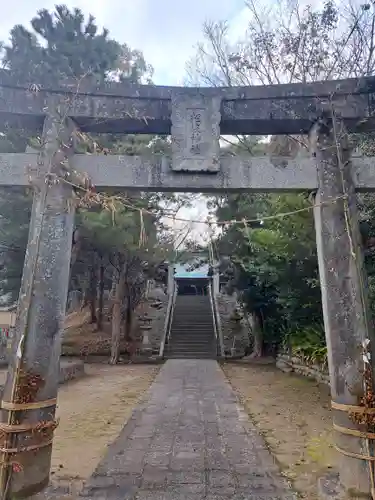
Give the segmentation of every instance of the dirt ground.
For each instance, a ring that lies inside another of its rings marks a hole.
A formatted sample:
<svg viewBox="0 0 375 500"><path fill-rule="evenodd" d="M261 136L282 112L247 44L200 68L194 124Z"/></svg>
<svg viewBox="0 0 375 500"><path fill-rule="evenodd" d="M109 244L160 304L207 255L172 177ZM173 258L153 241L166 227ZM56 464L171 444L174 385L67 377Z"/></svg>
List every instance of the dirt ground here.
<svg viewBox="0 0 375 500"><path fill-rule="evenodd" d="M158 370L155 366L138 365L114 366L95 364L85 366L87 375L83 378L68 383L60 387L58 399L58 415L60 419L60 423L55 433L52 460L52 477L54 482L72 483L75 489L79 489L84 479L89 477L104 454L108 445L113 442L131 415L133 409L150 385ZM84 449L84 460L82 453Z"/></svg>
<svg viewBox="0 0 375 500"><path fill-rule="evenodd" d="M238 394L247 411L265 439L271 451L280 465L284 473L293 483L296 490L300 492L302 497L311 500L317 499L317 481L328 469L335 468L338 458L332 444L332 423L330 411L330 400L328 387L315 383L304 378L282 372L272 365L248 365L224 364L223 369L233 387Z"/></svg>

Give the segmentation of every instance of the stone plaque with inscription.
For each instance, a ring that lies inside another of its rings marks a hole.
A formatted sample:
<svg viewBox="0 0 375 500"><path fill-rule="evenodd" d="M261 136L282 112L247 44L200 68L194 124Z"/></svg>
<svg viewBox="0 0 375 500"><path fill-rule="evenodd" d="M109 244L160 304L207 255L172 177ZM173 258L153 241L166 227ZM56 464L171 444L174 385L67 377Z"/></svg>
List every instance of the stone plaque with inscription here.
<svg viewBox="0 0 375 500"><path fill-rule="evenodd" d="M205 97L198 93L192 95L189 93L179 92L172 96L172 125L171 129L172 139L172 170L177 171L210 172L218 172L220 168L220 148L219 144L220 130L220 122L221 118L220 111L221 101L220 97Z"/></svg>

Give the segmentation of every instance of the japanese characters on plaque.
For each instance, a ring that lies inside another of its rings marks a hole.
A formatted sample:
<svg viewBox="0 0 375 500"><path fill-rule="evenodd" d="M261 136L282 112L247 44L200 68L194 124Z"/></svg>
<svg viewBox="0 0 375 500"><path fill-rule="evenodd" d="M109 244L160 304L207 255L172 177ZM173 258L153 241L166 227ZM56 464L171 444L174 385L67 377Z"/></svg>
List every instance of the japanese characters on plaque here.
<svg viewBox="0 0 375 500"><path fill-rule="evenodd" d="M214 97L208 97L198 93L192 94L190 88L187 92L181 91L172 96L172 126L171 130L172 138L172 169L175 171L204 172L218 172L220 167L219 157L220 117L220 110L221 102L220 98Z"/></svg>
<svg viewBox="0 0 375 500"><path fill-rule="evenodd" d="M186 129L188 148L192 156L202 154L202 142L203 138L202 129L202 117L204 113L204 109L199 108L195 109L187 109L187 131Z"/></svg>

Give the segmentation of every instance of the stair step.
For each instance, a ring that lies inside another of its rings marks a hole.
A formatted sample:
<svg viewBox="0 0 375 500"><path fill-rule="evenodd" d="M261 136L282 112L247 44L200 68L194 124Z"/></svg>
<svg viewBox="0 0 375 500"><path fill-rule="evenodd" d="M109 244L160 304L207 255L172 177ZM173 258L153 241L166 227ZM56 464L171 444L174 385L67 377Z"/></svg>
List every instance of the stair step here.
<svg viewBox="0 0 375 500"><path fill-rule="evenodd" d="M216 354L216 350L214 349L209 350L205 351L193 351L190 349L176 349L172 351L168 351L167 353L170 357L172 354L172 356L180 354L190 354L195 356L210 355Z"/></svg>
<svg viewBox="0 0 375 500"><path fill-rule="evenodd" d="M191 313L190 315L183 316L176 314L173 323L181 323L206 324L214 322L212 316L197 317L197 316Z"/></svg>
<svg viewBox="0 0 375 500"><path fill-rule="evenodd" d="M175 307L183 309L183 308L188 309L188 308L196 310L209 310L211 309L211 305L209 302L205 303L192 303L176 302L175 305Z"/></svg>
<svg viewBox="0 0 375 500"><path fill-rule="evenodd" d="M210 343L197 344L179 343L173 343L173 342L168 344L169 348L171 349L175 349L177 350L181 348L182 349L203 350L209 350L216 347L216 345L214 342Z"/></svg>
<svg viewBox="0 0 375 500"><path fill-rule="evenodd" d="M208 305L210 304L210 300L205 299L201 298L197 300L181 299L176 298L176 303L188 305L188 304L193 305L199 306L204 305Z"/></svg>
<svg viewBox="0 0 375 500"><path fill-rule="evenodd" d="M188 324L212 323L213 319L211 315L198 316L194 313L190 313L186 315L182 315L177 312L174 316L173 322L190 323Z"/></svg>
<svg viewBox="0 0 375 500"><path fill-rule="evenodd" d="M188 341L193 343L200 342L206 342L209 340L214 340L215 338L214 334L213 333L205 335L193 336L186 333L185 335L181 334L180 335L176 334L170 336L171 341L175 339L181 341Z"/></svg>
<svg viewBox="0 0 375 500"><path fill-rule="evenodd" d="M179 315L183 317L190 316L188 315L195 317L193 318L197 318L212 317L212 314L211 309L206 309L201 311L197 311L193 308L187 308L181 309L175 308L174 313Z"/></svg>
<svg viewBox="0 0 375 500"><path fill-rule="evenodd" d="M203 355L211 354L211 355L216 353L216 350L213 349L209 350L203 350L179 349L175 349L177 350L168 351L167 354L172 355L182 354L186 354Z"/></svg>
<svg viewBox="0 0 375 500"><path fill-rule="evenodd" d="M214 330L213 325L205 327L196 327L193 325L184 325L186 326L173 327L172 325L171 333L181 333L181 332L194 335L198 335L201 333L205 334L209 333L210 334L214 334Z"/></svg>
<svg viewBox="0 0 375 500"><path fill-rule="evenodd" d="M175 305L175 310L186 311L195 311L203 314L204 313L210 313L211 311L211 307L197 307L189 305L189 306L178 304Z"/></svg>
<svg viewBox="0 0 375 500"><path fill-rule="evenodd" d="M209 302L205 302L202 304L194 303L196 304L190 303L189 304L182 302L176 302L175 305L178 309L193 309L201 311L207 311L211 309L211 305Z"/></svg>
<svg viewBox="0 0 375 500"><path fill-rule="evenodd" d="M205 311L211 310L211 304L209 303L190 303L176 302L175 305L176 308L185 309L192 309L196 310Z"/></svg>
<svg viewBox="0 0 375 500"><path fill-rule="evenodd" d="M211 305L210 301L203 301L201 300L197 301L193 301L177 300L175 304L177 305L195 307L210 307Z"/></svg>
<svg viewBox="0 0 375 500"><path fill-rule="evenodd" d="M172 330L176 328L177 329L181 329L181 328L185 329L187 328L196 330L205 329L203 330L209 329L213 330L213 323L201 324L190 323L186 322L187 323L172 323Z"/></svg>
<svg viewBox="0 0 375 500"><path fill-rule="evenodd" d="M177 341L176 340L169 343L169 345L177 348L178 347L184 347L193 348L198 347L205 348L209 348L215 345L215 342L210 339L210 341L208 342L201 342L197 343L197 342Z"/></svg>
<svg viewBox="0 0 375 500"><path fill-rule="evenodd" d="M192 301L196 301L209 300L209 296L207 295L177 295L176 298L178 300L182 300L187 301L191 300Z"/></svg>
<svg viewBox="0 0 375 500"><path fill-rule="evenodd" d="M199 331L201 332L192 332L188 330L174 331L172 330L170 337L171 339L173 338L184 339L188 339L192 341L197 341L201 340L205 341L210 338L212 339L216 338L213 330L208 330L205 332Z"/></svg>
<svg viewBox="0 0 375 500"><path fill-rule="evenodd" d="M191 301L181 300L176 300L176 304L185 306L198 307L209 307L211 304L209 300L195 300Z"/></svg>
<svg viewBox="0 0 375 500"><path fill-rule="evenodd" d="M177 320L177 318L171 323L174 324L193 324L197 326L202 325L200 324L204 325L213 324L213 321L211 317L198 319L199 318L195 318L190 315L190 317L183 318L179 317Z"/></svg>
<svg viewBox="0 0 375 500"><path fill-rule="evenodd" d="M217 355L215 354L203 354L199 355L193 354L175 354L171 355L167 355L166 358L169 359L217 359Z"/></svg>
<svg viewBox="0 0 375 500"><path fill-rule="evenodd" d="M193 305L189 305L175 304L175 310L178 310L186 312L187 311L195 311L203 314L204 313L211 313L211 306L199 307L197 307Z"/></svg>
<svg viewBox="0 0 375 500"><path fill-rule="evenodd" d="M179 309L175 309L175 314L177 314L181 316L189 316L194 315L194 318L206 318L210 316L212 317L211 310L209 311L192 311L191 308L181 311L177 310Z"/></svg>
<svg viewBox="0 0 375 500"><path fill-rule="evenodd" d="M206 323L198 323L198 324L194 322L180 322L178 323L172 323L172 329L177 326L178 327L187 327L196 329L203 328L213 327L213 323L212 322Z"/></svg>
<svg viewBox="0 0 375 500"><path fill-rule="evenodd" d="M170 340L176 339L180 341L201 342L207 342L207 340L214 340L216 336L212 333L204 335L190 335L187 331L186 334L173 334L170 336Z"/></svg>
<svg viewBox="0 0 375 500"><path fill-rule="evenodd" d="M176 329L172 329L171 332L171 336L190 336L194 338L198 338L201 336L207 337L208 336L214 336L214 330L211 328L205 330L201 329L190 329L186 327L184 328Z"/></svg>
<svg viewBox="0 0 375 500"><path fill-rule="evenodd" d="M214 330L212 326L211 327L203 328L198 328L186 326L184 327L174 328L172 327L171 333L174 334L185 333L199 336L201 334L214 334Z"/></svg>
<svg viewBox="0 0 375 500"><path fill-rule="evenodd" d="M181 321L177 322L172 322L172 329L174 325L175 326L187 326L197 328L202 327L206 327L213 326L213 322L212 321L208 322L197 323L193 321L189 321L187 320L184 322Z"/></svg>
<svg viewBox="0 0 375 500"><path fill-rule="evenodd" d="M175 307L186 308L203 310L207 310L211 309L211 305L210 302L199 302L201 303L195 302L197 303L189 302L191 303L181 302L177 301L175 304Z"/></svg>
<svg viewBox="0 0 375 500"><path fill-rule="evenodd" d="M186 330L184 331L178 331L180 332L172 331L170 337L170 338L187 339L194 341L204 340L205 341L209 338L215 338L214 332L212 330L205 332L193 333L190 331Z"/></svg>
<svg viewBox="0 0 375 500"><path fill-rule="evenodd" d="M182 332L184 331L178 332L172 332L170 336L170 339L188 340L194 342L204 341L205 342L209 339L214 339L215 337L214 333L211 329L211 331L203 333L204 332L197 333L193 333L188 331Z"/></svg>
<svg viewBox="0 0 375 500"><path fill-rule="evenodd" d="M204 353L214 353L218 350L214 347L208 348L202 348L182 347L183 346L176 347L172 347L172 346L166 351L171 354L184 353L193 353L197 354Z"/></svg>
<svg viewBox="0 0 375 500"><path fill-rule="evenodd" d="M213 325L213 322L210 317L210 320L202 321L196 321L192 319L194 318L187 318L184 320L179 319L178 321L174 321L172 322L172 326L176 325L177 326L184 325L195 326L193 327L208 326Z"/></svg>
<svg viewBox="0 0 375 500"><path fill-rule="evenodd" d="M171 333L171 335L175 334L176 335L190 335L199 337L201 335L214 335L214 330L212 327L204 329L202 328L197 329L199 328L190 327L186 326L187 327L172 328Z"/></svg>
<svg viewBox="0 0 375 500"><path fill-rule="evenodd" d="M189 324L212 324L213 320L212 316L207 316L199 318L192 314L186 316L182 316L177 314L175 319L173 322Z"/></svg>

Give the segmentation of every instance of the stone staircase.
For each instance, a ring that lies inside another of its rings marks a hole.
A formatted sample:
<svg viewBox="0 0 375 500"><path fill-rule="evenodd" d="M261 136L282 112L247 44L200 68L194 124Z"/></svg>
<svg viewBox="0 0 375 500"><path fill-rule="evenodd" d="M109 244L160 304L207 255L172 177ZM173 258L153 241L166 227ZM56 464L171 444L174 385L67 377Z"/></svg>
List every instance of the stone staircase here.
<svg viewBox="0 0 375 500"><path fill-rule="evenodd" d="M165 358L213 359L217 359L217 344L215 336L213 320L209 296L194 296L182 295L176 297L176 302L172 321L170 338L165 350Z"/></svg>

